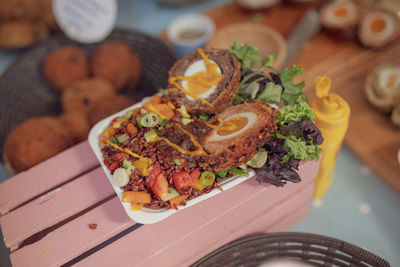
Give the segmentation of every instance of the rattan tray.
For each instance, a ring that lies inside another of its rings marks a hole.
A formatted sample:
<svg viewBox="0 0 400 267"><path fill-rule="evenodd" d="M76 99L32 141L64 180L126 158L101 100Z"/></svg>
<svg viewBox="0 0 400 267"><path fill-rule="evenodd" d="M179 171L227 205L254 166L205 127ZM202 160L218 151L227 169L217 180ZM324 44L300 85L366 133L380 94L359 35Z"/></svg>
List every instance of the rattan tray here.
<svg viewBox="0 0 400 267"><path fill-rule="evenodd" d="M57 115L61 112L60 97L59 92L49 86L43 76L42 69L43 60L48 52L57 48L63 45L72 44L78 45L86 50L90 53L98 44L93 44L87 45L74 42L63 35L57 35L44 42L38 44L30 49L16 60L3 74L0 78L0 154L1 156L6 137L13 128L27 119L36 116ZM150 95L167 85L168 76L168 72L175 60L175 56L169 48L162 42L155 38L139 32L125 29L115 29L105 41L112 40L121 40L130 44L140 55L142 66L142 76L138 86L134 91L125 91L123 93L138 101L145 96Z"/></svg>
<svg viewBox="0 0 400 267"><path fill-rule="evenodd" d="M340 240L324 236L314 234L289 232L283 233L258 234L242 238L223 246L204 257L192 265L192 267L224 266L257 266L270 260L284 259L288 259L305 263L310 266L390 266L388 262L377 256L363 249L356 246Z"/></svg>

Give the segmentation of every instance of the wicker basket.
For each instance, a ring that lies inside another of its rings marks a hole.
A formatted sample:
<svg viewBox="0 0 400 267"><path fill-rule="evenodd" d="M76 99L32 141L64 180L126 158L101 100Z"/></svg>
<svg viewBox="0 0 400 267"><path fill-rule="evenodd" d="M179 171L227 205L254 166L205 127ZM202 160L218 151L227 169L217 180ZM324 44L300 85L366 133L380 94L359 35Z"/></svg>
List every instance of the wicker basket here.
<svg viewBox="0 0 400 267"><path fill-rule="evenodd" d="M71 44L77 45L90 52L99 44L79 44L69 39L63 35L59 35L53 37L45 42L39 44L30 49L25 53L4 72L0 79L0 158L1 156L5 140L10 131L16 126L29 118L39 116L51 116L61 114L60 93L56 90L51 88L44 78L42 71L42 64L47 53L61 46ZM139 32L125 29L115 29L104 42L111 40L121 40L131 45L133 49L137 51L140 56L142 67L142 74L141 79L136 89L132 91L126 91L122 93L131 97L135 100L139 100L148 95L155 93L158 89L163 88L167 85L168 77L168 72L175 60L175 56L167 46L162 42L155 38Z"/></svg>
<svg viewBox="0 0 400 267"><path fill-rule="evenodd" d="M192 267L224 266L257 266L270 260L287 259L301 262L311 266L390 266L388 262L377 256L363 249L356 246L340 240L324 236L314 234L289 232L283 233L259 234L250 236L236 240L218 249L204 257L192 265Z"/></svg>

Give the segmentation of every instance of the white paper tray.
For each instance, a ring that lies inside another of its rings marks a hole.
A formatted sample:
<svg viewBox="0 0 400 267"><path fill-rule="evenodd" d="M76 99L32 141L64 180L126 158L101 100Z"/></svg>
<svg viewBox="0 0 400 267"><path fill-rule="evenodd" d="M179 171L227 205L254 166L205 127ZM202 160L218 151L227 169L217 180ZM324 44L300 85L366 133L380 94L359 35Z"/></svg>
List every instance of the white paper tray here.
<svg viewBox="0 0 400 267"><path fill-rule="evenodd" d="M128 111L142 106L144 103L138 103L112 115L98 122L91 130L89 134L89 143L105 173L119 198L124 209L131 219L138 223L145 224L150 224L158 222L178 212L183 209L187 208L218 194L223 193L220 189L214 189L210 192L199 196L193 199L187 201L186 206L179 206L178 210L170 209L160 209L156 210L154 209L144 208L138 211L132 211L130 203L122 202L123 190L119 187L114 185L112 181L112 175L106 166L105 166L99 142L102 133L110 124L115 117L122 116ZM225 191L242 182L250 178L237 175L223 180L218 184ZM255 172L251 171L249 173L249 177L253 176Z"/></svg>

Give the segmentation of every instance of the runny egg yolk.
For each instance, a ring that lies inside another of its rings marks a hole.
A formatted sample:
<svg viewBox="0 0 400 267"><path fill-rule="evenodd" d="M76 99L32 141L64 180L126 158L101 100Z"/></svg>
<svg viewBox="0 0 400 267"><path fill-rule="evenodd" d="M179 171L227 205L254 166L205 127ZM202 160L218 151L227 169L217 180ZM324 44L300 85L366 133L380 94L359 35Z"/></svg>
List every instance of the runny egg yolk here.
<svg viewBox="0 0 400 267"><path fill-rule="evenodd" d="M222 75L218 71L218 65L210 61L210 60L202 49L198 49L197 51L203 59L206 70L204 71L199 71L189 76L178 76L170 77L169 82L184 93L189 96L193 98L211 106L211 104L203 98L201 96L209 91L212 87L217 85L222 79ZM186 86L183 86L177 82L178 80L187 82Z"/></svg>
<svg viewBox="0 0 400 267"><path fill-rule="evenodd" d="M190 92L195 95L199 96L210 90L211 87L218 84L222 80L222 75L217 72L218 65L210 61L206 55L203 50L199 49L198 52L203 59L206 67L206 71L199 71L193 75L184 79L188 82L187 87Z"/></svg>
<svg viewBox="0 0 400 267"><path fill-rule="evenodd" d="M220 125L221 130L218 130L217 133L218 135L223 136L229 135L235 132L240 130L246 126L248 122L248 118L247 117L237 116L239 117L234 117L226 121L225 120L221 126ZM228 129L224 129L224 125L228 126L226 128ZM231 127L231 125L234 125L234 127Z"/></svg>

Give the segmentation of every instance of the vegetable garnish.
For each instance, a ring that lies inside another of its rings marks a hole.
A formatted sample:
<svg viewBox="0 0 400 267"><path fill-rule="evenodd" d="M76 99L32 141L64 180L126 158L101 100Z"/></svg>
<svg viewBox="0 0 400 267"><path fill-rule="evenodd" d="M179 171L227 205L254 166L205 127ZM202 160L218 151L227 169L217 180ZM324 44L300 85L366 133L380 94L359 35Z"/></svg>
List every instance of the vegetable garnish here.
<svg viewBox="0 0 400 267"><path fill-rule="evenodd" d="M235 41L234 45L230 48L230 52L234 54L242 65L242 77L237 95L235 96L234 103L240 103L252 100L260 100L268 104L276 104L276 118L278 127L274 134L274 138L264 145L267 151L262 154L267 153L265 164L259 164L249 161L249 165L254 167L256 172L258 181L271 183L277 186L281 186L285 184L285 179L294 182L299 182L300 178L295 170L296 170L300 160L317 160L322 152L318 145L322 144L323 140L321 133L314 123L315 119L314 113L308 104L307 98L302 90L305 85L304 81L294 84L293 79L298 75L303 73L303 68L294 65L290 68L286 68L280 73L271 67L273 63L274 56L266 57L262 61L257 49L245 44L241 47L239 42ZM267 69L268 73L264 73Z"/></svg>

